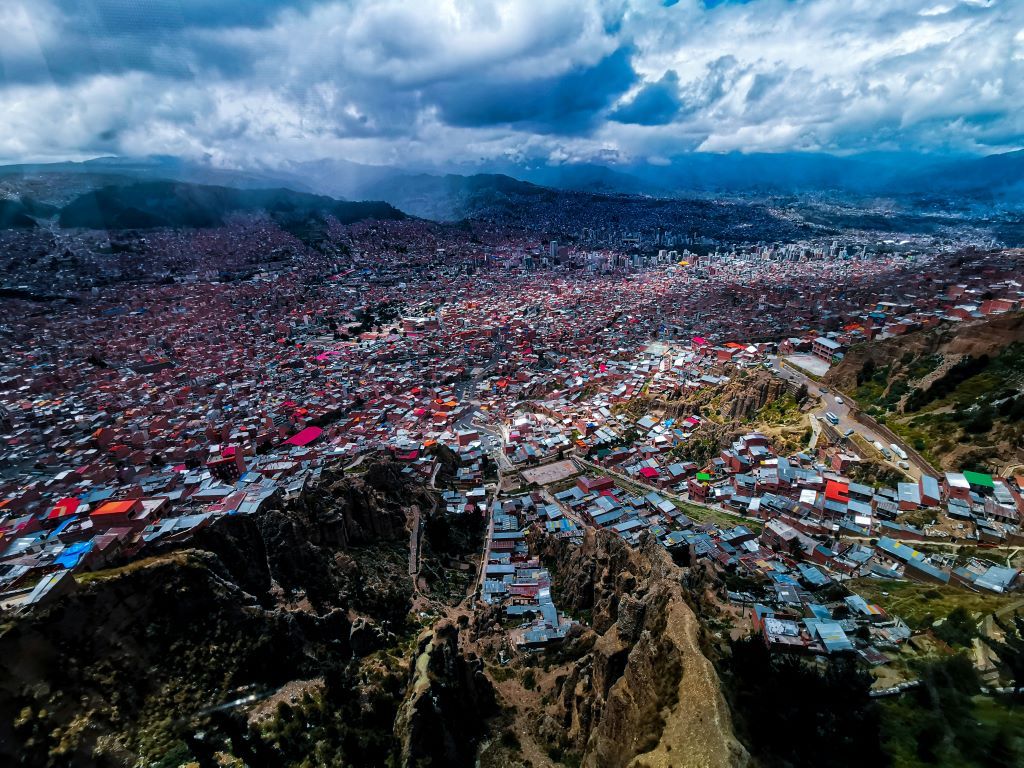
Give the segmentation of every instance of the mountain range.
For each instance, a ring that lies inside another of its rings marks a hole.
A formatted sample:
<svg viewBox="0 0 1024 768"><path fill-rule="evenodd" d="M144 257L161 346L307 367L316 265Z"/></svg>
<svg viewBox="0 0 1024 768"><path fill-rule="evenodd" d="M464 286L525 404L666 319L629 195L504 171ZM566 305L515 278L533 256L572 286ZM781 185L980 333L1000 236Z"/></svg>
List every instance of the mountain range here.
<svg viewBox="0 0 1024 768"><path fill-rule="evenodd" d="M290 167L287 175L300 177L316 191L348 197L379 198L395 203L396 192L411 184L421 196L427 189L426 175L436 179L434 192L443 193L457 185L450 177L505 176L519 181L556 189L611 194L635 194L659 197L682 197L713 194L744 195L834 194L843 196L932 197L943 195L971 202L1017 205L1024 199L1024 150L981 157L944 157L905 153L874 153L842 157L823 153L731 154L693 153L672 158L658 164L644 163L612 164L576 163L563 164L495 162L430 169L405 169L331 160Z"/></svg>
<svg viewBox="0 0 1024 768"><path fill-rule="evenodd" d="M208 227L222 224L226 216L233 212L264 211L279 220L297 221L314 216L332 215L344 224L367 218L386 219L404 218L403 213L385 202L353 202L281 188L263 189L248 189L170 181L147 181L134 184L106 186L83 194L60 210L58 221L62 227L110 229L166 227Z"/></svg>
<svg viewBox="0 0 1024 768"><path fill-rule="evenodd" d="M552 190L674 198L714 196L760 196L815 195L844 198L884 198L958 206L989 206L1019 210L1024 202L1024 150L981 157L944 157L904 153L875 153L840 157L823 153L733 154L692 153L653 163L583 164L520 163L504 161L446 167L414 168L362 164L340 159L326 159L271 168L228 169L168 156L136 158L105 157L81 162L0 166L0 199L7 198L0 220L5 225L25 225L32 212L16 207L19 203L41 213L40 205L75 206L61 221L80 221L86 207L118 199L128 208L123 196L109 190L100 198L77 199L103 188L114 189L161 180L238 190L278 189L276 203L273 194L262 202L281 204L281 189L345 200L381 200L410 215L439 220L457 220L489 208L552 195ZM207 193L197 193L222 212L224 204L250 208L261 202L256 198ZM189 220L203 216L182 200L180 187L174 194L178 213ZM322 210L337 202L321 197L317 203L302 203ZM150 209L151 220L156 225L163 214Z"/></svg>

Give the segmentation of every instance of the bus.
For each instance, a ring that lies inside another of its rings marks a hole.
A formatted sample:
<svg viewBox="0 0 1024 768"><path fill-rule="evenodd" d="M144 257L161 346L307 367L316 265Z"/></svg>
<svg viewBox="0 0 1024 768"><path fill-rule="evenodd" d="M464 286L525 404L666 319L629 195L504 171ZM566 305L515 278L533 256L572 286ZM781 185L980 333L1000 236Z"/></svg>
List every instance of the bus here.
<svg viewBox="0 0 1024 768"><path fill-rule="evenodd" d="M833 425L838 425L840 419L832 412L830 411L825 414L825 419Z"/></svg>
<svg viewBox="0 0 1024 768"><path fill-rule="evenodd" d="M891 451L902 460L906 461L908 457L905 451L894 443L890 444Z"/></svg>

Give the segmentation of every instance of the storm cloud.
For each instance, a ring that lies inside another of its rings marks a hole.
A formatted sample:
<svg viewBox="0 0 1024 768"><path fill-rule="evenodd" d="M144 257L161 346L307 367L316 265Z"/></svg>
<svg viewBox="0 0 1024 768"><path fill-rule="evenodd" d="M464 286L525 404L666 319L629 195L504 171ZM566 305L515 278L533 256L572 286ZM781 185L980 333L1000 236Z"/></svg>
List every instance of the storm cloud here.
<svg viewBox="0 0 1024 768"><path fill-rule="evenodd" d="M737 2L637 0L419 0L349 0L345 2L264 0L212 3L205 0L6 0L0 3L0 159L7 161L75 159L105 154L175 154L225 165L280 164L333 157L369 162L446 162L524 157L557 162L607 158L654 159L688 151L895 150L990 153L1024 146L1024 3L1010 0L756 0Z"/></svg>

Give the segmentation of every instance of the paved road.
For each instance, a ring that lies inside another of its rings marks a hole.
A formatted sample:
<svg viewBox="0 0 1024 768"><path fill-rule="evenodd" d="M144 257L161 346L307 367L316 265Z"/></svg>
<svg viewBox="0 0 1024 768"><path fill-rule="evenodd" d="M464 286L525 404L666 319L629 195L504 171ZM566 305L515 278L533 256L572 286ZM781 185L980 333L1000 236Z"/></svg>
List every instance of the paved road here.
<svg viewBox="0 0 1024 768"><path fill-rule="evenodd" d="M787 364L782 358L770 355L769 360L774 374L798 385L806 385L809 395L819 398L820 404L812 410L814 418L823 417L826 412L831 412L838 417L839 423L834 427L841 436L852 429L869 443L876 441L888 449L891 441L885 436L878 434L868 426L856 420L853 416L848 398L838 394L826 387L827 392L823 393L821 385ZM930 474L928 468L919 466L908 456L909 471L898 465L899 458L894 455L892 460L888 460L872 446L872 455L868 457L884 463L896 470L908 475L916 481L924 474ZM850 440L849 445L851 450L864 451ZM898 446L905 450L907 446L898 441Z"/></svg>
<svg viewBox="0 0 1024 768"><path fill-rule="evenodd" d="M466 403L466 410L454 424L455 430L468 430L475 429L481 432L481 448L493 458L501 469L513 472L514 466L504 454L505 436L499 431L494 430L475 421L483 412L479 409L479 400L474 397L478 385L500 361L506 349L506 344L499 340L490 359L481 368L479 373L469 380L457 383L454 387L455 393L461 403Z"/></svg>
<svg viewBox="0 0 1024 768"><path fill-rule="evenodd" d="M515 467L511 460L505 455L504 450L505 437L500 430L493 430L488 427L474 421L471 425L481 432L481 443L483 450L489 454L496 463L500 471L504 471L511 472L515 471Z"/></svg>
<svg viewBox="0 0 1024 768"><path fill-rule="evenodd" d="M561 509L565 517L575 524L578 529L583 530L587 525L581 517L567 506L559 503L549 491L543 486L540 492L545 501L550 504L554 504Z"/></svg>

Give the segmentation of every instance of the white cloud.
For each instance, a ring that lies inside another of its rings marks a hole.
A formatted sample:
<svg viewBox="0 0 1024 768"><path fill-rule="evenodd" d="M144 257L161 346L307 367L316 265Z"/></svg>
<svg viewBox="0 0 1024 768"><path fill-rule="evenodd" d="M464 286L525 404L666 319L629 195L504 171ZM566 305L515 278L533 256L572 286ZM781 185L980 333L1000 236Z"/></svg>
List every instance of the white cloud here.
<svg viewBox="0 0 1024 768"><path fill-rule="evenodd" d="M1024 145L1024 2L945 0L760 0L705 9L699 0L685 0L667 8L657 0L418 0L363 0L291 3L253 0L251 21L240 7L180 0L107 0L100 16L65 0L11 0L1 5L0 156L10 161L109 154L167 153L209 157L222 164L275 163L334 155L372 162L445 162L507 157L576 160L608 156L665 158L682 151L862 150L876 148L991 151ZM678 87L678 110L669 97L635 101L650 84ZM614 121L615 109L632 103L631 125ZM661 109L656 120L633 114L646 102Z"/></svg>

